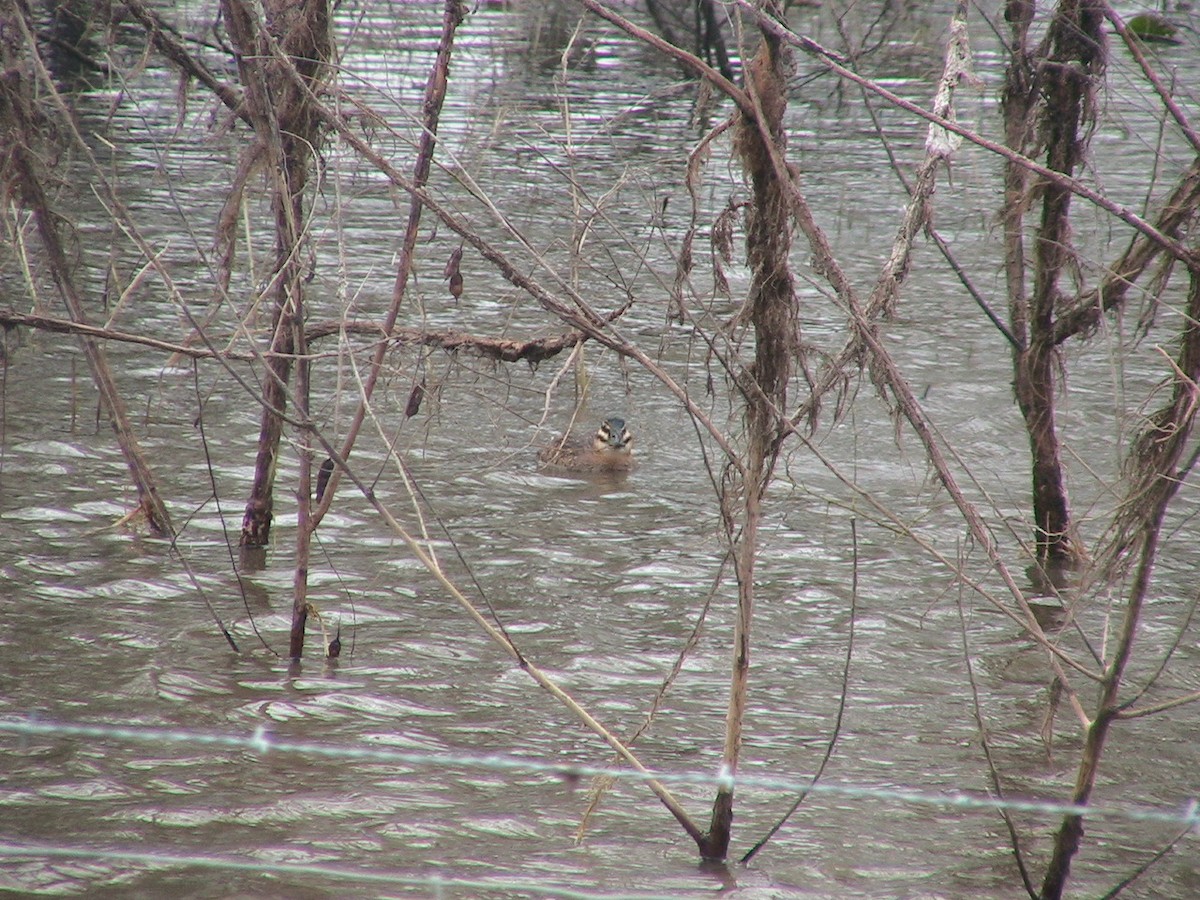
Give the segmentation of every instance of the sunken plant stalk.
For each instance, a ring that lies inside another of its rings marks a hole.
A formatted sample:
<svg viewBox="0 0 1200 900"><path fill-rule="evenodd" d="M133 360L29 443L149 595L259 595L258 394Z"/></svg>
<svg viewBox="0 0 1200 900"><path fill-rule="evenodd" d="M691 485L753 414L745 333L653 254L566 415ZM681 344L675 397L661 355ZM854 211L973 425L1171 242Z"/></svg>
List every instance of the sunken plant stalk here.
<svg viewBox="0 0 1200 900"><path fill-rule="evenodd" d="M316 85L323 76L325 63L331 54L329 8L326 0L304 0L300 3L268 0L260 7L238 0L223 0L222 9L237 55L239 72L245 88L244 105L254 126L256 141L247 149L242 168L243 174L264 163L270 179L275 248L272 274L265 292L272 310L272 334L262 386L264 402L253 483L243 518L241 541L243 548L264 548L268 542L273 513L273 487L293 358L297 351L297 337L304 321L304 290L303 243L305 239L305 201L310 165L321 136L320 120L310 111L310 91L296 88L282 69L290 64L277 58L280 52L291 60L307 84Z"/></svg>
<svg viewBox="0 0 1200 900"><path fill-rule="evenodd" d="M442 27L436 58L427 79L424 94L422 128L412 174L412 186L422 190L428 182L437 143L437 135L441 113L447 91L456 31L463 21L466 10L461 0L445 0ZM424 204L417 192L410 195L405 229L398 258L391 302L381 327L382 334L390 336L395 334L413 265ZM368 412L368 408L376 386L384 370L384 364L391 345L388 341L380 341L375 349L362 386L360 401L352 417L341 447L341 458L349 459ZM313 514L313 528L317 526L333 501L342 471L335 469L325 492ZM329 113L314 102L314 108L329 121ZM330 123L334 129L343 124L334 118Z"/></svg>
<svg viewBox="0 0 1200 900"><path fill-rule="evenodd" d="M732 777L738 768L748 696L754 596L754 575L763 500L769 484L782 437L778 410L785 409L793 358L800 344L793 276L789 264L791 237L789 169L775 165L783 150L786 83L791 54L786 45L765 31L758 52L746 69L746 89L754 104L755 116L740 114L734 143L751 183L753 199L747 218L747 257L753 274L745 311L755 331L755 360L738 384L746 405L747 449L744 467L734 481L740 500L740 522L726 514L733 541L738 593L733 640L732 675L723 754L723 770ZM723 860L728 853L733 817L734 790L732 781L720 785L713 806L710 826L699 848L706 859ZM780 17L783 11L773 2L767 12Z"/></svg>
<svg viewBox="0 0 1200 900"><path fill-rule="evenodd" d="M1007 177L1005 227L1009 302L1018 345L1014 350L1015 397L1025 422L1032 459L1032 499L1037 555L1044 562L1070 562L1080 554L1075 541L1056 417L1057 365L1056 317L1061 295L1060 282L1069 275L1075 259L1071 241L1071 188L1058 181L1042 184L1041 214L1032 255L1032 286L1026 288L1025 251L1018 233L1028 199L1027 175L1010 171ZM1007 13L1015 42L1005 94L1006 136L1012 149L1025 153L1034 139L1044 147L1047 169L1073 177L1084 157L1088 122L1093 114L1096 84L1106 62L1102 5L1091 0L1062 0L1050 25L1049 46L1045 59L1034 59L1025 48L1031 4L1011 3ZM1034 98L1040 98L1039 115L1033 116Z"/></svg>
<svg viewBox="0 0 1200 900"><path fill-rule="evenodd" d="M1168 507L1183 482L1191 463L1179 466L1184 449L1193 430L1200 393L1200 263L1190 267L1191 282L1188 306L1183 321L1179 353L1171 365L1175 375L1170 402L1150 417L1146 427L1133 446L1128 463L1130 474L1129 495L1116 524L1118 535L1115 544L1117 554L1127 551L1137 556L1137 565L1117 640L1101 684L1101 694L1094 720L1088 728L1071 802L1080 805L1088 804L1099 774L1099 766L1110 727L1122 711L1119 695L1149 590L1163 522ZM1073 859L1080 847L1084 829L1081 815L1066 815L1056 835L1053 854L1042 885L1041 900L1057 900L1062 896Z"/></svg>

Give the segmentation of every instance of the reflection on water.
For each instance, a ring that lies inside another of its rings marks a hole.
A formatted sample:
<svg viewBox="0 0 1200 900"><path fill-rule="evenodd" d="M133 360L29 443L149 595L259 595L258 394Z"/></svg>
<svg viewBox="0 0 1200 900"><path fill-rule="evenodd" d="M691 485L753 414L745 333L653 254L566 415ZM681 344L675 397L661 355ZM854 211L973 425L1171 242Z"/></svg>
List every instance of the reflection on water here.
<svg viewBox="0 0 1200 900"><path fill-rule="evenodd" d="M37 334L13 354L4 379L4 446L0 467L0 568L7 620L1 635L0 715L248 735L265 726L273 740L408 753L405 758L265 752L190 741L5 736L4 839L289 865L266 875L162 860L24 858L4 862L6 884L23 891L196 896L508 896L554 886L681 897L735 890L733 896L1015 896L1017 883L1005 830L994 813L850 795L814 793L752 868L696 868L693 846L643 786L621 782L607 792L580 845L574 842L592 787L586 778L464 764L488 753L559 764L610 765L611 753L479 631L362 500L344 487L312 550L310 599L343 641L339 659L321 660L318 628L299 673L280 658L290 620L294 510L283 495L266 568L233 577L221 522L235 534L252 468L258 414L226 372L205 365L199 402L188 370L165 370L160 355L115 348L120 380L183 532L177 549L243 652L232 654L170 547L111 525L134 502L119 455L59 337ZM711 472L691 424L654 380L589 347L590 414L620 407L638 432L638 468L623 478L564 478L537 471L536 449L564 426L572 404L555 359L535 371L432 356L422 361L431 389L419 418L401 420L418 361L404 353L376 409L412 469L432 546L455 581L541 667L620 736L634 733L693 633L698 640L637 750L649 767L713 775L720 764L734 586L713 583L724 556ZM852 625L854 637L844 722L828 780L942 793L989 790L963 648L964 633L995 756L1015 796L1067 797L1079 740L1065 711L1051 745L1042 739L1050 676L1011 622L963 595L947 571L885 527L805 450L784 457L763 534L744 772L794 780L816 770L837 716ZM600 193L625 178L594 223L580 280L601 310L636 296L621 326L644 342L672 375L700 390L705 347L683 328L662 339L667 294L647 266L674 267L649 232L665 197L670 242L683 226L682 158L695 142L678 92L662 94L663 62L615 53L568 87L514 64L503 12L470 15L442 133L447 162L469 172L565 276L573 209L567 174ZM890 333L904 364L920 377L928 411L986 484L1002 516L1019 523L1027 489L1019 418L1012 406L1006 350L980 315L965 316L955 284L919 270ZM847 107L817 106L809 85L797 101L794 146L804 157L808 189L859 279L871 278L900 198L876 143L863 142ZM207 304L211 278L175 213L184 208L195 233L206 233L224 199L231 153L194 106L179 121L173 93L157 109L119 110L177 138L153 165L118 156L112 164L146 168L145 196L130 196L150 240L166 245L190 303ZM322 203L344 191L340 233L315 234L317 315L376 314L387 300L403 202L336 147L331 148ZM818 447L875 499L906 515L943 554L972 553L912 440L896 444L888 415L864 393L844 422L816 435ZM428 324L515 335L548 328L544 317L468 254L461 303L434 277L456 244L429 223L412 306ZM1122 723L1105 766L1104 801L1175 805L1195 763L1189 713L1175 719ZM412 3L394 24L364 19L343 63L378 89L372 101L400 116L415 106L437 19ZM1171 825L1097 821L1073 876L1081 890L1110 886L1171 836ZM996 198L968 152L954 174L970 209L946 209L966 261L984 260ZM352 463L409 529L422 528L382 440L363 438ZM791 804L793 790L759 785L739 790L735 852L744 852ZM333 360L321 371L315 412L332 432L344 425L352 389L332 383ZM842 317L814 291L804 310L807 339L836 343ZM1175 614L1193 591L1194 558L1167 561L1164 611ZM1169 857L1145 882L1154 896L1192 896L1186 864ZM179 317L161 296L140 298L136 322L174 337ZM1039 859L1057 816L1022 812L1017 819ZM678 793L698 821L706 821L712 786L679 785ZM719 209L732 187L715 171L703 202ZM82 255L104 272L109 243L83 242ZM443 171L436 190L467 208L461 188ZM434 876L493 885L439 892ZM1076 440L1103 449L1112 437L1101 425ZM282 491L295 482L293 451L279 463ZM1101 394L1092 410L1071 410L1085 425L1112 400ZM563 133L563 97L573 102L572 144ZM207 447L192 424L203 401ZM1079 609L1092 627L1109 611ZM1161 652L1173 635L1147 630ZM735 313L714 299L715 320ZM1195 650L1177 649L1183 672Z"/></svg>

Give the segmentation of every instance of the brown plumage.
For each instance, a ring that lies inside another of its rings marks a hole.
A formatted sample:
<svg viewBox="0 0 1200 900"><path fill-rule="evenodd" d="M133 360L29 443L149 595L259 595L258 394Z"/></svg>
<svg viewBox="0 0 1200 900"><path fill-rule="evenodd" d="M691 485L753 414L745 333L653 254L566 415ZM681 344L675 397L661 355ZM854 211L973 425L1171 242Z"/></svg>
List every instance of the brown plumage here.
<svg viewBox="0 0 1200 900"><path fill-rule="evenodd" d="M614 417L603 421L591 439L586 441L565 437L539 452L539 462L542 467L552 470L583 472L606 472L625 471L631 468L634 462L632 450L633 436L626 427L623 419Z"/></svg>

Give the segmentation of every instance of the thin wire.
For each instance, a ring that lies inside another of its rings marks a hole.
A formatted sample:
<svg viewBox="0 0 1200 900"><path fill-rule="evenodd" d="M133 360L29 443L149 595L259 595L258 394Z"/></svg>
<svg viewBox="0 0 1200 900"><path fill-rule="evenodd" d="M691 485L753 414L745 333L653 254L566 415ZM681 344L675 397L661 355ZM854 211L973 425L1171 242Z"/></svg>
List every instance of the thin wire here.
<svg viewBox="0 0 1200 900"><path fill-rule="evenodd" d="M244 751L421 766L444 769L453 767L551 775L572 783L584 778L602 776L637 782L653 781L702 787L747 788L794 793L802 791L854 799L967 811L1016 811L1057 817L1071 814L1085 818L1168 823L1194 828L1200 827L1200 802L1194 799L1182 800L1177 808L1123 805L1082 805L1051 801L999 798L959 791L928 792L910 788L889 788L825 780L815 784L808 778L746 774L642 771L565 763L553 763L495 754L403 751L383 748L322 744L300 741L277 740L261 725L250 735L125 726L55 723L32 718L0 719L0 731L25 736L77 737L143 744L173 744L192 747L202 746Z"/></svg>
<svg viewBox="0 0 1200 900"><path fill-rule="evenodd" d="M63 858L83 858L125 863L134 862L154 866L212 868L261 874L294 874L310 878L314 876L373 883L385 883L392 887L432 888L437 892L449 888L488 891L518 891L525 895L540 895L571 900L674 900L667 895L590 892L550 885L541 885L524 880L518 882L499 879L479 880L437 876L413 877L375 870L361 870L314 864L288 863L264 863L223 856L204 856L138 851L111 850L30 843L0 843L0 856L15 857L29 856Z"/></svg>

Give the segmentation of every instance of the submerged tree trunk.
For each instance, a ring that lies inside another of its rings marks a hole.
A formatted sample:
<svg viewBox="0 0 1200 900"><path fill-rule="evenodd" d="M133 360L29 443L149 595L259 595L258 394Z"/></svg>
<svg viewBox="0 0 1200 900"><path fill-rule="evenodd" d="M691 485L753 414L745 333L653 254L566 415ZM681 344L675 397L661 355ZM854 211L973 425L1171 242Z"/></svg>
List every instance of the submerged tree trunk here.
<svg viewBox="0 0 1200 900"><path fill-rule="evenodd" d="M744 312L755 330L755 359L739 387L746 404L747 450L737 486L741 506L740 527L735 537L734 554L739 604L734 628L733 669L722 766L730 777L737 772L748 692L757 539L763 503L782 436L780 411L785 409L793 356L799 346L799 329L793 279L788 259L791 246L790 189L790 173L783 162L784 118L790 51L778 38L765 32L762 44L746 71L746 89L759 112L756 120L740 115L734 144L752 183L753 199L747 217L747 257L753 276ZM713 806L710 826L699 848L705 859L722 860L727 856L733 820L733 785L720 787ZM779 17L783 11L772 7L769 12Z"/></svg>
<svg viewBox="0 0 1200 900"><path fill-rule="evenodd" d="M1075 540L1056 419L1057 363L1056 316L1062 295L1060 281L1073 265L1070 220L1071 190L1062 184L1041 183L1041 218L1033 250L1032 295L1026 295L1026 251L1020 231L1030 195L1027 174L1012 162L1008 163L1005 218L1006 266L1013 333L1019 342L1014 354L1014 382L1017 401L1025 422L1032 458L1032 498L1037 557L1047 564L1070 562L1080 554ZM1105 65L1102 6L1092 0L1063 0L1056 11L1048 38L1049 51L1044 59L1032 56L1026 45L1035 4L1014 0L1005 9L1014 41L1004 100L1007 139L1011 148L1025 154L1032 142L1044 147L1047 167L1070 177L1080 165L1086 148L1086 128L1094 103L1095 79ZM1035 107L1039 134L1033 135Z"/></svg>
<svg viewBox="0 0 1200 900"><path fill-rule="evenodd" d="M330 54L329 11L326 0L305 0L301 3L267 0L264 6L266 21L258 21L253 8L241 0L223 0L223 9L238 56L239 71L245 87L245 100L258 140L248 151L266 169L271 182L275 243L273 274L266 292L273 311L272 336L262 385L264 406L253 483L243 519L241 542L243 548L263 548L268 543L273 513L273 487L292 362L301 341L304 317L303 286L304 195L308 181L308 168L321 135L318 121L310 110L306 92L299 90L281 68L285 63L274 58L274 47L290 60L308 84L315 85Z"/></svg>

